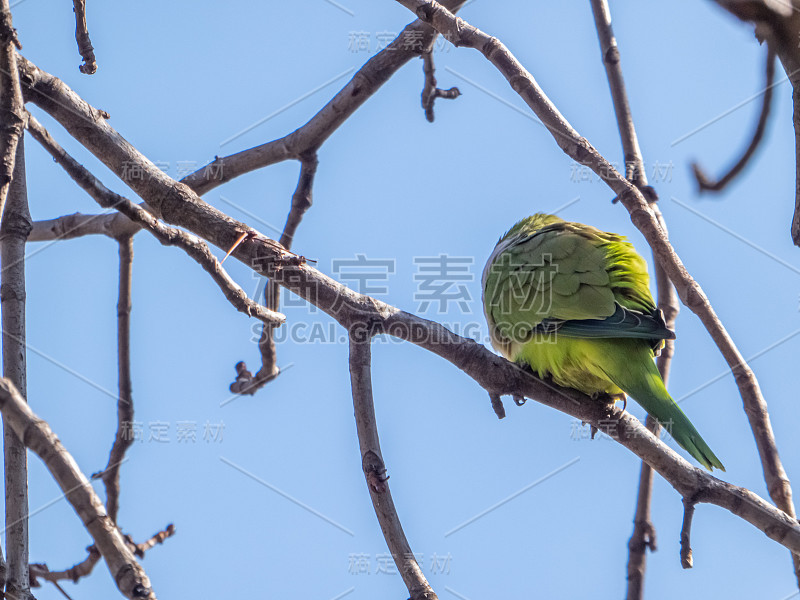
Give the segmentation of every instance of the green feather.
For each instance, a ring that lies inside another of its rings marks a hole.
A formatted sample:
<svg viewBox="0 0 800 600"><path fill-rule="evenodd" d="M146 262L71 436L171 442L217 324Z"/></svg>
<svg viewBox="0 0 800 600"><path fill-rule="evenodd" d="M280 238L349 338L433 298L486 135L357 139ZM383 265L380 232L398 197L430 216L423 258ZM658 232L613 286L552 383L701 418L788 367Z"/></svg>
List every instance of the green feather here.
<svg viewBox="0 0 800 600"><path fill-rule="evenodd" d="M551 377L556 383L590 394L629 395L666 427L677 443L708 469L724 467L683 412L669 395L653 361L654 353L662 347L665 339L674 339L674 333L667 328L649 290L649 278L644 260L624 237L578 223L566 222L557 217L539 213L518 222L498 243L483 272L483 302L493 346L510 360L529 365L541 377Z"/></svg>

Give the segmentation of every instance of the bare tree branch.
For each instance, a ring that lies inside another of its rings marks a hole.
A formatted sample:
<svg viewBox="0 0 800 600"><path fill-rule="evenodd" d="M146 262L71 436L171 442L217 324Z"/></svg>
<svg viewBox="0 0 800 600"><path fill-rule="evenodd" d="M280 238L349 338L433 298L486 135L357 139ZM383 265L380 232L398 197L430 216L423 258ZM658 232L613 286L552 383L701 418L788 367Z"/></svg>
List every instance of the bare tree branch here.
<svg viewBox="0 0 800 600"><path fill-rule="evenodd" d="M158 532L142 543L136 544L130 540L130 536L126 536L128 540L134 547L134 554L142 559L147 551L157 545L163 544L165 540L175 535L176 530L173 524L168 524L166 528Z"/></svg>
<svg viewBox="0 0 800 600"><path fill-rule="evenodd" d="M40 578L46 581L54 582L65 580L76 582L81 578L90 575L94 568L101 558L100 553L95 545L91 545L87 549L88 554L87 558L66 570L60 571L50 571L46 564L40 563L35 563L30 565L31 577L33 587L39 587L41 584L36 580Z"/></svg>
<svg viewBox="0 0 800 600"><path fill-rule="evenodd" d="M133 236L126 236L119 239L119 285L117 311L118 381L117 420L117 428L114 441L110 450L108 463L101 476L106 490L106 509L111 520L117 523L120 490L119 475L121 465L124 460L126 452L134 442L131 427L134 417L134 408L132 394L130 355L130 328L133 249Z"/></svg>
<svg viewBox="0 0 800 600"><path fill-rule="evenodd" d="M743 154L733 166L721 177L715 181L710 180L697 162L693 162L691 166L700 191L718 192L723 190L736 176L740 174L754 155L760 144L765 132L771 108L774 84L776 56L772 48L768 47L766 66L765 89L762 98L762 106L758 121L750 143Z"/></svg>
<svg viewBox="0 0 800 600"><path fill-rule="evenodd" d="M76 23L76 31L75 35L79 52L84 62L79 68L80 72L86 74L94 74L97 70L97 66L92 44L89 36L86 18L86 0L73 0Z"/></svg>
<svg viewBox="0 0 800 600"><path fill-rule="evenodd" d="M26 329L25 309L26 303L25 255L26 238L32 226L28 205L24 149L24 141L21 137L15 149L14 170L4 214L0 228L0 249L2 269L0 276L0 297L2 332L3 375L16 385L23 397L27 392ZM5 579L5 594L10 598L22 600L32 598L29 582L28 491L27 452L22 442L4 416L3 421L5 493L5 526L7 553L7 568Z"/></svg>
<svg viewBox="0 0 800 600"><path fill-rule="evenodd" d="M407 540L389 489L388 479L378 436L378 426L375 420L375 408L372 396L371 337L365 329L355 329L350 331L350 382L353 392L353 406L355 413L359 447L361 451L361 464L367 483L367 488L387 545L410 596L410 600L436 600L436 595L422 572Z"/></svg>
<svg viewBox="0 0 800 600"><path fill-rule="evenodd" d="M645 187L647 183L644 162L636 133L620 63L621 56L613 31L609 6L607 0L590 0L601 50L602 61L605 68L624 154L626 177L631 183L639 187ZM651 205L651 209L658 210L657 205Z"/></svg>
<svg viewBox="0 0 800 600"><path fill-rule="evenodd" d="M25 114L18 73L16 49L22 49L14 28L8 0L0 0L0 219L3 214L14 170L16 148L24 130Z"/></svg>
<svg viewBox="0 0 800 600"><path fill-rule="evenodd" d="M302 160L304 155L316 152L328 138L337 129L370 97L403 66L410 60L431 48L437 35L436 31L422 21L415 21L407 26L389 45L367 61L354 75L351 79L326 105L305 124L285 137L224 157L216 157L214 161L180 180L193 189L197 194L202 195L214 188L241 175L266 166L291 159ZM442 3L455 12L464 4L466 0L446 0Z"/></svg>
<svg viewBox="0 0 800 600"><path fill-rule="evenodd" d="M461 95L460 90L456 87L452 87L447 90L437 88L437 81L435 77L435 69L433 59L433 50L431 49L422 54L425 82L421 97L421 102L428 122L434 122L434 105L436 98L454 99Z"/></svg>
<svg viewBox="0 0 800 600"><path fill-rule="evenodd" d="M31 233L28 238L29 242L64 240L90 235L104 235L115 239L134 234L140 230L141 226L133 222L120 212L113 212L106 214L89 214L75 213L48 220L34 221Z"/></svg>
<svg viewBox="0 0 800 600"><path fill-rule="evenodd" d="M1 379L0 384L0 409L4 419L26 446L41 458L88 531L104 559L119 590L125 597L135 600L147 598L154 600L156 595L150 588L150 582L114 523L109 517L87 478L79 469L74 459L66 450L46 422L34 414L24 399L9 380Z"/></svg>
<svg viewBox="0 0 800 600"><path fill-rule="evenodd" d="M82 188L104 208L114 208L125 214L129 219L152 232L161 243L179 247L197 262L204 269L223 292L230 303L240 312L274 326L285 322L285 316L262 306L250 300L245 292L227 273L205 243L184 231L164 225L151 212L108 189L52 139L48 131L31 115L27 126L32 136L38 141Z"/></svg>
<svg viewBox="0 0 800 600"><path fill-rule="evenodd" d="M315 152L304 156L301 162L301 167L297 185L293 196L290 210L279 243L288 250L291 248L298 227L306 211L311 207L313 200L313 185L318 165L318 159ZM274 340L274 334L271 328L262 327L262 333L259 344L262 360L262 365L255 377L255 386L251 387L252 393L257 389L273 379L281 372L277 364L277 355ZM280 287L270 279L265 288L265 305L272 310L278 311L280 307Z"/></svg>
<svg viewBox="0 0 800 600"><path fill-rule="evenodd" d="M96 545L93 544L87 548L88 555L86 559L68 569L61 571L50 571L47 565L42 563L31 564L31 578L33 587L39 587L38 579L54 583L65 580L69 580L75 583L81 578L90 575L101 557ZM123 536L126 542L136 557L143 558L146 551L172 537L176 531L174 525L169 524L164 530L160 531L141 543L137 544L133 542L129 536Z"/></svg>
<svg viewBox="0 0 800 600"><path fill-rule="evenodd" d="M359 442L362 467L374 509L389 550L396 564L398 570L410 594L410 600L436 600L437 596L424 576L407 540L395 508L387 480L386 469L381 452L375 416L371 379L371 337L366 329L353 329L350 333L349 365L356 423Z"/></svg>
<svg viewBox="0 0 800 600"><path fill-rule="evenodd" d="M691 527L696 503L691 499L683 498L684 511L680 537L680 550L681 564L684 569L688 569L693 567L693 556L691 546Z"/></svg>
<svg viewBox="0 0 800 600"><path fill-rule="evenodd" d="M292 197L291 206L279 243L287 249L291 248L297 229L306 211L312 206L313 200L312 192L314 180L318 166L318 159L315 151L301 157L301 167L297 185Z"/></svg>
<svg viewBox="0 0 800 600"><path fill-rule="evenodd" d="M277 352L272 327L263 326L259 343L262 365L254 377L242 360L236 365L237 377L230 387L231 392L252 395L278 376L281 372L277 364ZM301 162L301 167L296 189L292 197L291 207L279 242L288 250L291 246L297 229L306 211L311 207L313 198L312 193L314 179L318 165L318 159L315 152L304 156ZM270 280L265 287L265 305L269 310L278 311L280 307L280 289L276 283Z"/></svg>

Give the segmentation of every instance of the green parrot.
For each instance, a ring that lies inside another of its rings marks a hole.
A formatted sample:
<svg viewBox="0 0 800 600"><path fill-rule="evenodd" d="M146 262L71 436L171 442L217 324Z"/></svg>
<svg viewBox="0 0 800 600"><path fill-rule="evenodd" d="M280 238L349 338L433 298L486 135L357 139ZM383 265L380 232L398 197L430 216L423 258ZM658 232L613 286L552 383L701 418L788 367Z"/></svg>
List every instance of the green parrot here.
<svg viewBox="0 0 800 600"><path fill-rule="evenodd" d="M653 360L666 339L674 339L674 333L667 328L650 292L646 262L623 236L605 232L581 223L567 222L556 216L539 213L519 221L500 239L488 260L482 276L483 304L493 347L509 360L529 366L540 376L595 397L632 397L670 432L675 441L707 469L724 467L668 392Z"/></svg>

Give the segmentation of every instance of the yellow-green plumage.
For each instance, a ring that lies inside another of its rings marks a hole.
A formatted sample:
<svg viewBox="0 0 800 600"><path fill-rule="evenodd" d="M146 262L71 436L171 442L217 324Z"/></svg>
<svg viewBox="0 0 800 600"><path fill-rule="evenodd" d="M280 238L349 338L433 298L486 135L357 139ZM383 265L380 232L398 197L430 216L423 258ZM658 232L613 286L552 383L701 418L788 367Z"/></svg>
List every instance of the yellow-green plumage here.
<svg viewBox="0 0 800 600"><path fill-rule="evenodd" d="M724 468L683 412L669 395L653 361L654 355L673 334L665 325L650 292L646 263L624 237L578 223L570 223L552 215L536 214L517 223L498 243L483 272L483 302L493 346L510 360L529 365L541 377L549 377L560 385L577 389L587 394L628 394L669 430L673 438L706 468Z"/></svg>

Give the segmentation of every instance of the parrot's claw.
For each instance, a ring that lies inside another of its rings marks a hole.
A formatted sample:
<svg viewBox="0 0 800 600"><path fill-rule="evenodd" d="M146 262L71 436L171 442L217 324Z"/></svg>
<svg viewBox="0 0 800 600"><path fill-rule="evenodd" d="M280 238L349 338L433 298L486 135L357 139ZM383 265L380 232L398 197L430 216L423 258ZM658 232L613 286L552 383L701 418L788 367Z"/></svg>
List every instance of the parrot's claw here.
<svg viewBox="0 0 800 600"><path fill-rule="evenodd" d="M615 404L620 401L624 402L623 403L622 412L625 413L627 406L627 394L616 394L609 396L612 402Z"/></svg>

